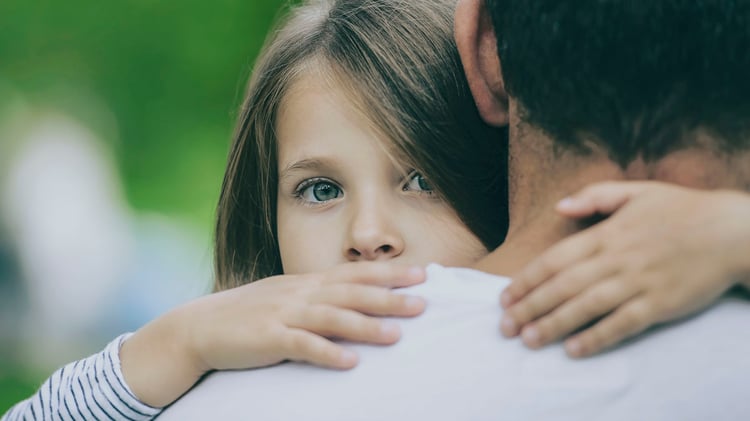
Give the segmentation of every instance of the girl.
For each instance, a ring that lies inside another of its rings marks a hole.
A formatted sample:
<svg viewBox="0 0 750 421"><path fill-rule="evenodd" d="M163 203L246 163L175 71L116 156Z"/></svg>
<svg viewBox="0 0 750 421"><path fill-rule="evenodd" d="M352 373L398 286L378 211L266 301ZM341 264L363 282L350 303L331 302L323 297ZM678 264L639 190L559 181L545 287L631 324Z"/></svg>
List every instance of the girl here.
<svg viewBox="0 0 750 421"><path fill-rule="evenodd" d="M327 338L384 344L398 341L399 327L376 316L415 316L425 308L423 300L394 293L390 289L423 281L421 266L433 261L446 265L468 265L501 243L506 229L505 174L497 165L503 162L504 147L493 140L500 136L481 122L463 75L452 35L453 0L313 0L295 9L266 46L254 70L233 142L219 202L216 232L216 293L179 307L135 332L118 337L101 353L69 365L56 372L33 397L10 410L3 419L151 419L211 370L262 367L290 359L341 369L354 367L357 356Z"/></svg>

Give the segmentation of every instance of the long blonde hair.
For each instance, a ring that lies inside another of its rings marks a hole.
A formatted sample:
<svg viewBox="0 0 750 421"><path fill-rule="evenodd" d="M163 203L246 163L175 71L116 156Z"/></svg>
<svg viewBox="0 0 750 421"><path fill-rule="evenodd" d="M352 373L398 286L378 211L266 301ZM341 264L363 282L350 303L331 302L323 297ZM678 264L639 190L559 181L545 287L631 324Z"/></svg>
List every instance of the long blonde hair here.
<svg viewBox="0 0 750 421"><path fill-rule="evenodd" d="M313 68L346 94L351 103L389 143L388 148L429 179L434 189L452 205L463 222L491 249L500 244L507 230L506 155L506 134L486 126L479 117L462 71L452 32L455 0L311 0L294 9L272 34L254 68L231 147L217 212L215 247L216 290L227 289L282 272L276 232L276 209L278 174L275 130L280 102L299 75Z"/></svg>

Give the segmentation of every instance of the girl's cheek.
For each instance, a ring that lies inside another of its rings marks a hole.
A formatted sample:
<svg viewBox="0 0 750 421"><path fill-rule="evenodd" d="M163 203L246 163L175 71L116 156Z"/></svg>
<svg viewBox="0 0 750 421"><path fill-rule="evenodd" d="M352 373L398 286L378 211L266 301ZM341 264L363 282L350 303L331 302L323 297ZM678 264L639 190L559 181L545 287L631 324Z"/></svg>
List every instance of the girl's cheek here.
<svg viewBox="0 0 750 421"><path fill-rule="evenodd" d="M315 272L328 269L342 262L340 258L341 254L338 246L340 234L336 232L336 222L317 214L311 214L304 212L288 212L278 222L279 245L284 272L288 274Z"/></svg>

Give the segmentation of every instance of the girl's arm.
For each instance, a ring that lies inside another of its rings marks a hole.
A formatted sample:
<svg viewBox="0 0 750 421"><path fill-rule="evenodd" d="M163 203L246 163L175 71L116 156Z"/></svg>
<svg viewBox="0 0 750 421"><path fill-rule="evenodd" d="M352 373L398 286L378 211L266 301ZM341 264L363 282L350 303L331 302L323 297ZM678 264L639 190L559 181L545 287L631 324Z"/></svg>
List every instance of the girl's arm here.
<svg viewBox="0 0 750 421"><path fill-rule="evenodd" d="M233 289L209 295L177 308L143 327L124 343L120 354L124 379L141 401L153 407L163 407L173 402L190 389L203 375L212 370L257 368L276 364L285 360L304 361L331 368L348 369L357 364L357 355L326 338L334 337L357 342L392 344L400 338L399 328L393 323L370 316L414 316L424 311L424 300L392 292L390 288L410 286L424 281L425 275L423 268L400 267L384 263L358 263L342 265L322 273L299 275L285 275L268 278Z"/></svg>
<svg viewBox="0 0 750 421"><path fill-rule="evenodd" d="M162 411L142 403L133 393L124 381L120 367L119 351L122 344L130 335L124 334L114 340L101 352L84 359L68 364L54 373L32 397L15 405L3 416L1 421L11 421L32 419L41 421L62 419L85 420L91 419L108 420L152 420Z"/></svg>
<svg viewBox="0 0 750 421"><path fill-rule="evenodd" d="M357 362L356 355L325 338L334 337L352 341L385 344L395 343L401 336L397 325L371 316L414 316L423 312L425 304L422 299L392 292L391 288L410 286L425 281L423 268L411 268L382 263L360 263L343 265L319 274L277 276L204 297L182 306L151 322L135 333L120 336L99 353L61 368L46 381L35 395L11 408L0 421L33 420L149 420L157 416L163 408L184 394L206 373L212 370L253 368L271 365L287 360L304 361L323 366L344 369L353 367Z"/></svg>

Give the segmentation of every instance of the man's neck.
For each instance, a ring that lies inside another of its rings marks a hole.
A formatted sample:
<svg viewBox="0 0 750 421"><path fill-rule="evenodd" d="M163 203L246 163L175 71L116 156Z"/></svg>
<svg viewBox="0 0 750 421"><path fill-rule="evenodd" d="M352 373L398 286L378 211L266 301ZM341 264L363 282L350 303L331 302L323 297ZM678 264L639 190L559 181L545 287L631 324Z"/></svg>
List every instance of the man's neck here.
<svg viewBox="0 0 750 421"><path fill-rule="evenodd" d="M548 224L539 224L540 228L544 225L544 229L522 231L518 236L508 237L505 243L475 264L473 268L490 273L505 276L510 276L519 271L535 257L541 254L549 245L555 243L564 237L563 232L568 231L572 233L569 227L564 227L568 222L559 217L554 217L555 221Z"/></svg>
<svg viewBox="0 0 750 421"><path fill-rule="evenodd" d="M626 178L624 171L601 153L579 157L572 153L553 150L552 143L544 134L517 123L511 125L509 148L509 230L503 245L475 264L476 269L499 275L512 275L553 244L583 228L580 223L563 218L555 212L555 203L593 182L609 180L621 180Z"/></svg>
<svg viewBox="0 0 750 421"><path fill-rule="evenodd" d="M698 188L734 188L748 190L750 152L745 152L728 157L715 154L699 148L687 149L672 153L655 163L646 164L638 158L624 170L608 159L605 154L594 152L583 157L552 151L550 140L542 134L526 128L515 129L511 127L509 171L509 231L505 241L500 247L473 266L477 269L499 275L512 275L560 240L591 225L594 221L575 221L561 217L555 210L555 203L592 183L615 180L658 180Z"/></svg>
<svg viewBox="0 0 750 421"><path fill-rule="evenodd" d="M514 220L512 216L509 231L504 243L498 248L474 265L476 269L493 274L509 276L520 270L534 258L538 256L550 246L592 224L592 220L577 221L564 218L557 214L554 209L556 202L566 196L566 194L550 194L545 204L537 202L539 207L529 208L515 207L517 212L511 210L511 214L527 209L528 213L520 215ZM593 181L603 181L609 178L600 178ZM510 209L514 209L513 203Z"/></svg>

